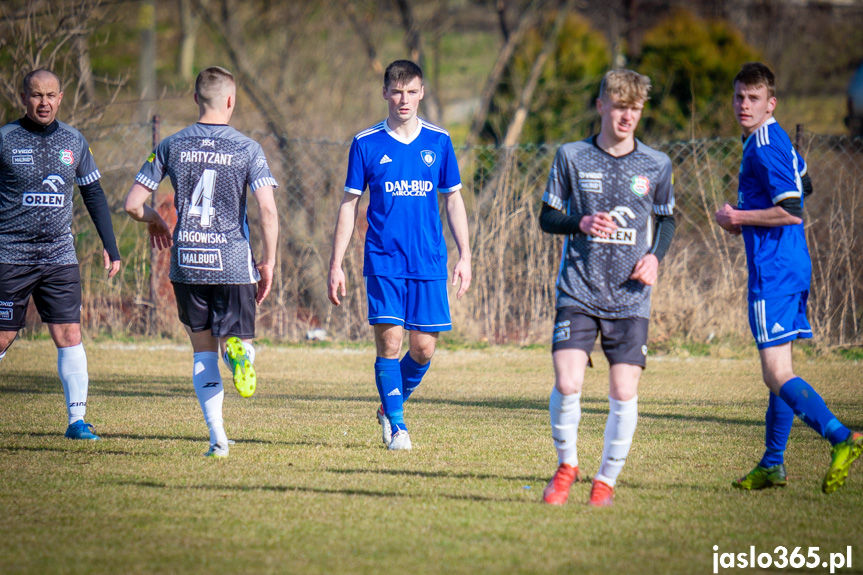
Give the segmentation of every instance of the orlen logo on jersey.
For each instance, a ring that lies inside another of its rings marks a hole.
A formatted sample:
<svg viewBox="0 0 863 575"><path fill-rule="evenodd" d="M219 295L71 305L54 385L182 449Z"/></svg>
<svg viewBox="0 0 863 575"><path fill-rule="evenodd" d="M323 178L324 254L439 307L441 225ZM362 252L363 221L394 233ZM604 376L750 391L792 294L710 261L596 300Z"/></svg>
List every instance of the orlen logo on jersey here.
<svg viewBox="0 0 863 575"><path fill-rule="evenodd" d="M221 251L217 249L191 248L178 248L178 263L180 267L195 269L221 271L223 268L222 264Z"/></svg>
<svg viewBox="0 0 863 575"><path fill-rule="evenodd" d="M628 228L628 220L635 220L635 213L628 206L617 206L608 213L618 224L618 228L613 235L607 238L588 236L588 241L600 243L607 243L625 245L636 245L637 230Z"/></svg>
<svg viewBox="0 0 863 575"><path fill-rule="evenodd" d="M74 156L71 150L66 149L61 151L60 156L60 161L64 164L68 166L72 165L74 161Z"/></svg>
<svg viewBox="0 0 863 575"><path fill-rule="evenodd" d="M640 197L644 196L649 192L650 188L650 184L649 179L643 176L633 176L631 180L631 186L630 184L631 191Z"/></svg>
<svg viewBox="0 0 863 575"><path fill-rule="evenodd" d="M43 193L27 192L23 194L22 201L22 205L29 207L51 207L60 208L65 205L65 194L59 192L58 186L64 185L66 183L60 175L50 175L43 180L42 184L47 186L51 189L53 193Z"/></svg>
<svg viewBox="0 0 863 575"><path fill-rule="evenodd" d="M398 180L394 182L388 181L384 183L385 191L395 196L420 196L425 197L427 193L432 191L434 187L432 181L422 180Z"/></svg>

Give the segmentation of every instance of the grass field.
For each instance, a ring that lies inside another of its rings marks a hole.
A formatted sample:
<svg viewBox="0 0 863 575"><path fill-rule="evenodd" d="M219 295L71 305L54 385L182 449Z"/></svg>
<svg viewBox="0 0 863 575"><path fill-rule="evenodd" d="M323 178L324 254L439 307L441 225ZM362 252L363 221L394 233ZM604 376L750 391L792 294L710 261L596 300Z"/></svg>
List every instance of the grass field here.
<svg viewBox="0 0 863 575"><path fill-rule="evenodd" d="M373 348L265 347L258 352L258 394L243 401L231 387L225 402L226 428L235 443L227 460L206 461L207 435L191 385L191 349L170 343L87 342L91 381L88 417L104 440L92 443L66 441L62 389L56 376L56 354L50 341L17 341L0 367L0 573L405 573L713 573L714 545L722 552L773 552L775 547L818 547L822 558L852 546L853 565L836 573L863 573L863 464L857 463L844 489L828 497L820 493L820 483L829 461L827 444L804 426L795 424L787 456L791 484L784 490L744 494L730 489L730 481L754 465L761 453L766 399L753 349L741 359L653 357L641 383L639 428L612 509L588 509L589 483L576 484L565 508L541 505L541 491L557 463L549 432L547 404L552 375L547 349L441 350L406 413L414 445L413 452L386 452L373 414L377 401L372 378ZM860 362L799 358L797 372L814 383L840 418L855 428L863 428ZM607 366L602 360L588 375L579 440L581 467L589 476L597 471L607 410ZM828 572L822 567L787 572Z"/></svg>

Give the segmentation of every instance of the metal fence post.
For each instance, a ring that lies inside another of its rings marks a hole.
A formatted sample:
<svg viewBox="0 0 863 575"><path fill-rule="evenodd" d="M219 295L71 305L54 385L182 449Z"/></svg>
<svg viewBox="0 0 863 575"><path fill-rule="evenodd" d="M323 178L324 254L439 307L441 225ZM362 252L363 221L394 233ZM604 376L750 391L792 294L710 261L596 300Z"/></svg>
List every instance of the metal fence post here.
<svg viewBox="0 0 863 575"><path fill-rule="evenodd" d="M148 314L149 318L149 335L153 336L157 335L159 330L156 298L158 291L158 249L151 246L150 251L149 308ZM160 119L159 115L154 115L151 122L152 140L153 152L160 141ZM151 196L151 206L154 210L158 210L157 191L154 191Z"/></svg>

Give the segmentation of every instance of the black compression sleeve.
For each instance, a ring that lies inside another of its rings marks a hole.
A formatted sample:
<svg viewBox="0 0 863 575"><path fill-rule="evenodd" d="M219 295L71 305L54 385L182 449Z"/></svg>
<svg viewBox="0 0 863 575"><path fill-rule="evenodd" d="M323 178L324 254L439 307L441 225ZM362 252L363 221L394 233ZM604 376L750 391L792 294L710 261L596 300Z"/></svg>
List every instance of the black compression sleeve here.
<svg viewBox="0 0 863 575"><path fill-rule="evenodd" d="M661 263L669 248L676 229L676 223L674 215L657 215L655 220L654 241L649 253L654 254Z"/></svg>
<svg viewBox="0 0 863 575"><path fill-rule="evenodd" d="M80 187L81 195L88 212L93 221L104 247L108 253L111 261L120 261L120 255L117 246L111 220L110 210L103 190L98 180L94 182Z"/></svg>
<svg viewBox="0 0 863 575"><path fill-rule="evenodd" d="M802 183L802 187L803 195L804 199L808 197L813 191L812 181L808 173L801 177Z"/></svg>
<svg viewBox="0 0 863 575"><path fill-rule="evenodd" d="M803 218L803 206L799 197L790 197L779 202L775 205L781 206L786 212L795 217L799 218Z"/></svg>
<svg viewBox="0 0 863 575"><path fill-rule="evenodd" d="M547 233L554 234L563 234L561 235L580 233L579 225L581 217L571 216L551 207L547 204L543 203L539 219L541 229Z"/></svg>

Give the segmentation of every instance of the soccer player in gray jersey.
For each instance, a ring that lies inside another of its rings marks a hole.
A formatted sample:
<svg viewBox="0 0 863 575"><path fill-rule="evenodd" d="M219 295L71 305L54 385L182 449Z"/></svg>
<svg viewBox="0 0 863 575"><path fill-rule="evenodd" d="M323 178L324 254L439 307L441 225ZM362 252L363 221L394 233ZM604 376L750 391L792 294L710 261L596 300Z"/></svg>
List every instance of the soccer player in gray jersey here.
<svg viewBox="0 0 863 575"><path fill-rule="evenodd" d="M115 241L108 204L99 182L101 176L84 137L72 127L55 119L63 96L59 77L49 70L39 69L25 75L21 99L26 112L24 117L0 128L0 361L24 325L30 295L58 350L58 372L64 389L69 424L65 436L72 439L98 440L91 425L84 422L88 390L87 358L83 347L80 326L81 293L80 274L71 230L74 184L78 185L85 205L95 225L103 244L104 263L110 279L120 270L120 257Z"/></svg>
<svg viewBox="0 0 863 575"><path fill-rule="evenodd" d="M210 435L209 457L226 457L229 451L222 413L224 391L218 365L219 349L223 350L222 357L233 373L234 384L242 397L250 397L256 389L256 376L253 366L256 351L251 343L254 336L256 305L265 299L272 286L278 228L278 219L273 190L277 185L260 144L228 126L236 103L236 86L231 72L219 67L208 67L201 72L196 81L194 98L199 108L199 121L162 141L140 170L126 200L125 209L134 219L147 223L151 244L160 249L171 247L171 279L176 297L179 316L189 335L193 348L193 383ZM176 193L174 203L178 217L173 233L160 215L145 203L167 174ZM251 189L259 207L264 258L256 264L250 246L246 186Z"/></svg>
<svg viewBox="0 0 863 575"><path fill-rule="evenodd" d="M540 225L545 232L566 235L557 285L557 308L552 345L555 380L549 404L553 440L558 453L558 469L544 491L544 502L561 506L567 500L571 484L579 477L576 441L581 412L580 399L585 373L598 331L601 335L601 345L610 365L609 382L610 409L604 436L604 448L598 473L594 476L589 505L607 506L613 503L615 483L628 455L637 422L637 387L646 359L651 286L657 281L658 264L669 247L675 228L673 213L672 169L669 157L642 144L634 136L650 87L650 79L625 68L606 73L595 105L601 117L601 133L585 140L561 145L554 161L543 198Z"/></svg>

